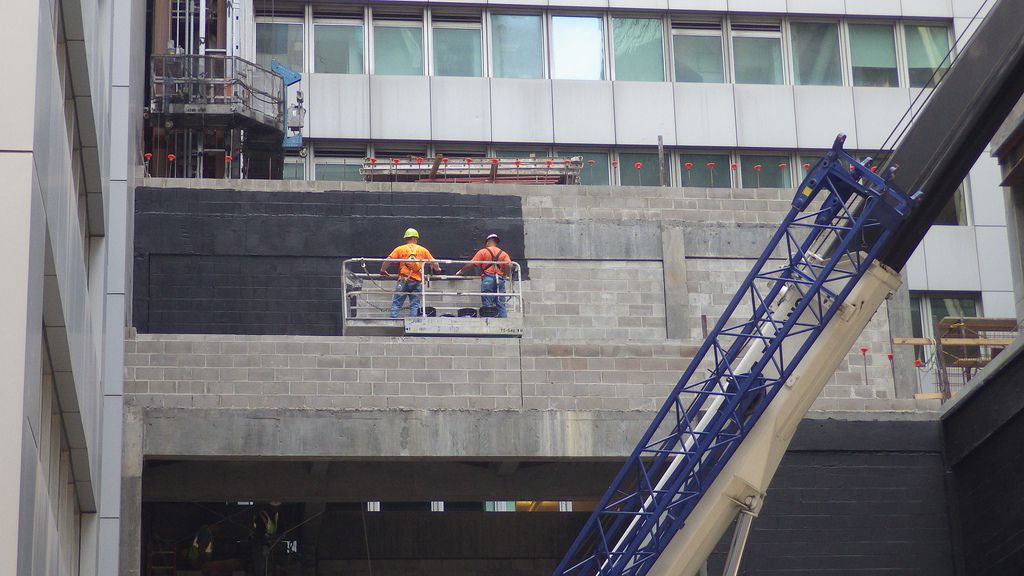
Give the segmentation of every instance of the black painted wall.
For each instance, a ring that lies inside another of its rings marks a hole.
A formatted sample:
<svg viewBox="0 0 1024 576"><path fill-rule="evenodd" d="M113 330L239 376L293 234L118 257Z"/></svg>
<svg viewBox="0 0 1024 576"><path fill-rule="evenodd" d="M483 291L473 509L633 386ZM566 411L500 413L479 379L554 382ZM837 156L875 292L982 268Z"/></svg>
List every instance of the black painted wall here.
<svg viewBox="0 0 1024 576"><path fill-rule="evenodd" d="M468 259L492 231L502 236L502 248L523 265L523 275L528 278L528 267L522 258L524 237L521 202L519 196L413 192L264 192L140 187L136 190L133 321L139 332L180 333L329 335L341 333L340 271L342 259L354 257L384 257L401 242L406 227L418 228L422 243L439 259Z"/></svg>
<svg viewBox="0 0 1024 576"><path fill-rule="evenodd" d="M960 546L959 562L962 574L973 576L1018 576L1024 573L1024 354L1020 349L1003 351L1008 355L1013 354L1000 369L961 399L943 417L946 459L950 471L956 529Z"/></svg>
<svg viewBox="0 0 1024 576"><path fill-rule="evenodd" d="M878 575L953 576L954 572L951 532L943 470L940 428L935 421L868 421L804 420L771 485L761 514L754 522L740 574L751 576L811 575L849 576ZM726 537L709 563L710 574L721 574L729 541Z"/></svg>

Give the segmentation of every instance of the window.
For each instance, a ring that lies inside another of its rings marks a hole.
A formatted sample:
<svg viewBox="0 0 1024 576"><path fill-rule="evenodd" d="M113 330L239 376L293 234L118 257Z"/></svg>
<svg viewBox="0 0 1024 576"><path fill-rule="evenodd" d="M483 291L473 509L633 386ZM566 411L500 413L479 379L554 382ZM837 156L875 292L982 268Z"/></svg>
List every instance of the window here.
<svg viewBox="0 0 1024 576"><path fill-rule="evenodd" d="M364 70L364 51L363 26L361 22L344 23L340 22L315 22L314 27L314 44L313 71L319 73L352 74L362 74Z"/></svg>
<svg viewBox="0 0 1024 576"><path fill-rule="evenodd" d="M256 54L257 64L265 68L270 69L274 60L296 72L303 72L303 24L299 22L287 22L276 21L272 22L256 22Z"/></svg>
<svg viewBox="0 0 1024 576"><path fill-rule="evenodd" d="M505 159L517 159L540 158L546 158L549 154L548 150L544 149L535 149L531 150L519 149L499 149L495 151L495 157Z"/></svg>
<svg viewBox="0 0 1024 576"><path fill-rule="evenodd" d="M614 47L615 79L622 81L664 81L663 24L661 19L647 18L612 18L612 32Z"/></svg>
<svg viewBox="0 0 1024 576"><path fill-rule="evenodd" d="M725 82L723 51L721 29L720 23L673 23L673 49L675 82L721 83Z"/></svg>
<svg viewBox="0 0 1024 576"><path fill-rule="evenodd" d="M949 36L948 29L943 26L916 26L908 25L904 27L906 44L909 82L911 87L933 87L942 72L933 74L935 70L949 68Z"/></svg>
<svg viewBox="0 0 1024 576"><path fill-rule="evenodd" d="M733 54L735 81L739 83L752 84L783 84L783 74L781 40L781 27L777 25L747 24L734 24L732 28L733 32Z"/></svg>
<svg viewBox="0 0 1024 576"><path fill-rule="evenodd" d="M603 22L602 17L554 16L552 20L552 77L556 79L576 79L603 80L605 76L605 56Z"/></svg>
<svg viewBox="0 0 1024 576"><path fill-rule="evenodd" d="M745 154L740 157L742 188L788 188L792 187L789 165L790 157L782 155L751 155Z"/></svg>
<svg viewBox="0 0 1024 576"><path fill-rule="evenodd" d="M564 150L558 150L557 156L561 158L583 157L583 164L580 174L580 183L583 185L595 185L606 186L610 184L609 161L609 153L598 151Z"/></svg>
<svg viewBox="0 0 1024 576"><path fill-rule="evenodd" d="M965 184L962 182L955 192L953 196L936 218L934 222L935 225L940 225L963 226L968 224L967 216L966 195L966 191Z"/></svg>
<svg viewBox="0 0 1024 576"><path fill-rule="evenodd" d="M660 177L657 153L645 152L620 152L619 157L619 164L620 184L624 186L660 186ZM666 177L669 167L665 165Z"/></svg>
<svg viewBox="0 0 1024 576"><path fill-rule="evenodd" d="M326 151L316 150L313 162L313 179L318 180L362 181L362 177L359 173L366 149L353 149L349 151Z"/></svg>
<svg viewBox="0 0 1024 576"><path fill-rule="evenodd" d="M849 24L849 34L854 86L893 87L899 86L893 26L878 24Z"/></svg>
<svg viewBox="0 0 1024 576"><path fill-rule="evenodd" d="M417 21L385 21L374 23L374 73L385 75L423 75L423 43L422 24Z"/></svg>
<svg viewBox="0 0 1024 576"><path fill-rule="evenodd" d="M543 28L541 16L531 15L500 15L496 14L491 16L491 29L493 60L493 76L501 78L525 78L536 79L543 78Z"/></svg>
<svg viewBox="0 0 1024 576"><path fill-rule="evenodd" d="M284 162L282 180L305 180L305 167L304 162L301 158L287 157Z"/></svg>
<svg viewBox="0 0 1024 576"><path fill-rule="evenodd" d="M479 16L444 16L436 14L432 18L434 75L442 76L481 77L482 73L481 25Z"/></svg>
<svg viewBox="0 0 1024 576"><path fill-rule="evenodd" d="M935 338L935 326L946 317L981 317L979 294L969 293L911 293L911 312L912 334L914 338ZM944 361L948 364L951 357L976 358L980 357L980 350L976 347L943 345ZM934 346L914 346L915 358L933 366Z"/></svg>
<svg viewBox="0 0 1024 576"><path fill-rule="evenodd" d="M792 41L793 67L795 76L795 83L799 85L817 85L838 86L842 85L842 77L840 61L838 26L836 24L801 22L793 22L790 26Z"/></svg>
<svg viewBox="0 0 1024 576"><path fill-rule="evenodd" d="M730 160L729 154L698 154L686 152L680 152L680 172L682 186L687 187L722 188L732 188Z"/></svg>

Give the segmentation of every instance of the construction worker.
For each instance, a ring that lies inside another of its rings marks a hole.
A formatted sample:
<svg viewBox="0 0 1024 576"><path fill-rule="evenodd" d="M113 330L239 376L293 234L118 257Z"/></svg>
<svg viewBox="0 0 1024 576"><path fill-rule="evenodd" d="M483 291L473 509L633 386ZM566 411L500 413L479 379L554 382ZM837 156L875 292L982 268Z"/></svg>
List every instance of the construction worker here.
<svg viewBox="0 0 1024 576"><path fill-rule="evenodd" d="M419 316L420 300L420 293L422 278L422 264L415 261L423 261L429 264L436 274L442 270L426 247L418 246L419 234L415 228L408 228L404 234L405 243L395 248L388 256L388 260L415 260L411 262L400 262L397 283L390 310L390 318L397 318L405 299L409 298L409 317ZM381 276L390 277L389 268L391 263L386 261L381 266Z"/></svg>
<svg viewBox="0 0 1024 576"><path fill-rule="evenodd" d="M494 296L481 296L482 306L496 309L498 318L507 318L506 298L496 295L505 293L505 282L511 268L509 264L498 264L497 262L511 262L509 255L499 248L500 238L497 234L489 234L485 240L485 246L476 252L471 261L455 274L460 276L475 267L480 267L481 281L480 293L496 294ZM482 264L473 264L477 262Z"/></svg>

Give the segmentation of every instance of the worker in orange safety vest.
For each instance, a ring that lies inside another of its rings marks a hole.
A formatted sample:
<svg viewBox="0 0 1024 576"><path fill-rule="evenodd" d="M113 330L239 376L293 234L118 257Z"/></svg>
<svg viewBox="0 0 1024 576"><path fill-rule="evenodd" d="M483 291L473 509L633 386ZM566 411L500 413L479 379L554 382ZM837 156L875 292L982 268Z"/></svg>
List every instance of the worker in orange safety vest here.
<svg viewBox="0 0 1024 576"><path fill-rule="evenodd" d="M390 309L390 318L397 318L406 298L409 298L409 317L419 316L421 299L422 267L421 261L431 266L435 273L440 273L441 269L428 249L419 245L419 232L413 228L408 228L404 234L405 243L395 248L388 256L388 260L412 260L400 262L399 266L397 282ZM381 268L381 276L389 277L390 262L384 261Z"/></svg>

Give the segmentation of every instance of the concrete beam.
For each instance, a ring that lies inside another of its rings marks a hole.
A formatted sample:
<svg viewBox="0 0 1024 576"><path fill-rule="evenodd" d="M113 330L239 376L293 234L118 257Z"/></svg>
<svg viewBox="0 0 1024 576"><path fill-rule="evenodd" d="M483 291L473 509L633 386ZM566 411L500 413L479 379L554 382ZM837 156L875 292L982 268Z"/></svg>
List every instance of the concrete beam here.
<svg viewBox="0 0 1024 576"><path fill-rule="evenodd" d="M617 459L628 455L651 421L648 412L468 410L362 410L344 411L275 409L251 410L152 408L145 411L144 454L147 459L181 459L196 458L241 459L264 458L309 459L450 458L469 460L575 458L589 460Z"/></svg>
<svg viewBox="0 0 1024 576"><path fill-rule="evenodd" d="M309 462L279 461L193 461L158 463L146 467L142 481L144 502L278 501L327 502L412 501L562 500L583 500L599 498L621 466L620 461L600 462L527 462L510 474L503 474L488 464L445 461L332 461L326 475L309 474Z"/></svg>

